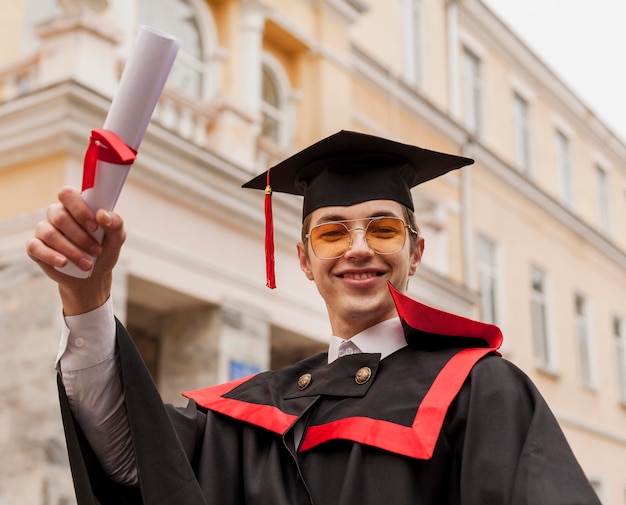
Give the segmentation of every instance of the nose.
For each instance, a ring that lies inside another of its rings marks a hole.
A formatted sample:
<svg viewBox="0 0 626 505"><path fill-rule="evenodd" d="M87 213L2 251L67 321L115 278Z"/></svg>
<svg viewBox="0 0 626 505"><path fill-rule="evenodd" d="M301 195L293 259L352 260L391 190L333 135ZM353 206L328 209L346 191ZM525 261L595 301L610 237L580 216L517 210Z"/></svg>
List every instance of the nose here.
<svg viewBox="0 0 626 505"><path fill-rule="evenodd" d="M366 229L358 227L350 230L351 241L349 247L344 255L347 258L360 258L374 255L375 253L366 240Z"/></svg>

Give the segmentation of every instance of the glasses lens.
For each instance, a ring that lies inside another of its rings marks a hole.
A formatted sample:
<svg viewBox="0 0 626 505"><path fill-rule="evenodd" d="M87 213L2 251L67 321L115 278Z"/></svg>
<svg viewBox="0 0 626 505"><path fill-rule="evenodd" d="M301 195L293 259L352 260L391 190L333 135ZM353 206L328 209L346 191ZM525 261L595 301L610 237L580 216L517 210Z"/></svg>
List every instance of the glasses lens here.
<svg viewBox="0 0 626 505"><path fill-rule="evenodd" d="M398 252L403 248L405 240L405 226L402 220L395 218L385 218L373 219L368 225L366 231L366 239L370 247L376 252L380 254L392 254Z"/></svg>
<svg viewBox="0 0 626 505"><path fill-rule="evenodd" d="M309 237L314 254L321 259L333 259L341 257L350 248L352 231L364 229L359 227L349 230L343 222L333 222L322 224L312 228L310 232ZM406 231L404 222L400 219L390 217L374 218L368 223L365 232L368 246L378 254L394 254L404 247Z"/></svg>
<svg viewBox="0 0 626 505"><path fill-rule="evenodd" d="M346 252L350 245L350 231L341 223L325 223L311 229L310 235L311 245L316 256L321 259L331 259L340 257Z"/></svg>

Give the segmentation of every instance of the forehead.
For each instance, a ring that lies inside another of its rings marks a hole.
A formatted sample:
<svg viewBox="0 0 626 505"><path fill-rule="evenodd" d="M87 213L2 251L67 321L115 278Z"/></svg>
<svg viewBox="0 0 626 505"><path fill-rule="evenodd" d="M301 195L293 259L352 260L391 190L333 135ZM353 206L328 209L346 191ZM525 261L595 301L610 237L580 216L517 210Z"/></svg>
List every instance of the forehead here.
<svg viewBox="0 0 626 505"><path fill-rule="evenodd" d="M377 216L391 216L403 218L403 206L398 202L391 200L372 200L348 206L331 206L318 208L311 213L311 225L315 225L323 222L339 220L346 220L366 218Z"/></svg>

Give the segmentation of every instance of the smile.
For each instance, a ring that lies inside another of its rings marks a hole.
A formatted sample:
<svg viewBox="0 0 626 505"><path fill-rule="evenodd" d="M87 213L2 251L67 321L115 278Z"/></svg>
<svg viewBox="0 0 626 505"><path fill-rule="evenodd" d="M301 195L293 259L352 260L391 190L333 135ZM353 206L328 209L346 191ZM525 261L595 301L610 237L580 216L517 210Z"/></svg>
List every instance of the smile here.
<svg viewBox="0 0 626 505"><path fill-rule="evenodd" d="M345 278L359 280L363 280L382 275L381 273L377 272L366 272L362 273L348 273L340 275L341 278Z"/></svg>

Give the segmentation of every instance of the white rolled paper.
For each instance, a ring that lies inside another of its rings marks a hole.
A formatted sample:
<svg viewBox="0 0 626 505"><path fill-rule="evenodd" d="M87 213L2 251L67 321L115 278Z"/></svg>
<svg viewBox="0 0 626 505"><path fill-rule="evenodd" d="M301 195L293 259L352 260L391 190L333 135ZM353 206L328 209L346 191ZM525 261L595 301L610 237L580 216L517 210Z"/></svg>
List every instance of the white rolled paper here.
<svg viewBox="0 0 626 505"><path fill-rule="evenodd" d="M113 99L103 126L104 130L110 130L123 140L127 145L137 151L143 138L180 46L180 41L171 35L153 28L141 25L139 29L132 52L126 64L116 93ZM99 209L113 210L131 166L118 165L97 160L94 186L83 191L82 196L89 207L94 213ZM57 269L76 278L86 278L91 275L93 268L89 271L83 271L70 262L65 267ZM98 228L92 235L101 243L104 234L102 229Z"/></svg>

